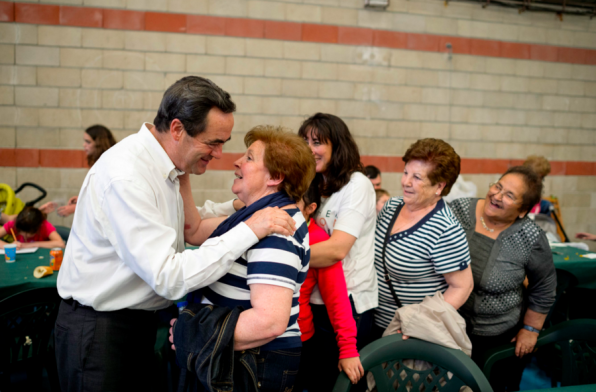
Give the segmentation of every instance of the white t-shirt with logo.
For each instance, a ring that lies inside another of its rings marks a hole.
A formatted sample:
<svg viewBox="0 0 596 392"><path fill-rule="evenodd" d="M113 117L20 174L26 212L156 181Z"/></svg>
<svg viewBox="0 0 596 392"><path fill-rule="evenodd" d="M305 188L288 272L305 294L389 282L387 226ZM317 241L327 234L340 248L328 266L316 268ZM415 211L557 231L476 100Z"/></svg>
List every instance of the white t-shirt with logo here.
<svg viewBox="0 0 596 392"><path fill-rule="evenodd" d="M349 295L352 295L357 313L362 313L378 306L378 288L374 262L374 238L376 223L376 206L375 192L372 184L366 176L358 171L351 175L350 181L339 191L326 198L322 198L321 206L315 216L315 222L331 236L334 230L339 230L347 233L357 238L349 253L342 262ZM319 291L316 286L309 301L314 304L324 304Z"/></svg>

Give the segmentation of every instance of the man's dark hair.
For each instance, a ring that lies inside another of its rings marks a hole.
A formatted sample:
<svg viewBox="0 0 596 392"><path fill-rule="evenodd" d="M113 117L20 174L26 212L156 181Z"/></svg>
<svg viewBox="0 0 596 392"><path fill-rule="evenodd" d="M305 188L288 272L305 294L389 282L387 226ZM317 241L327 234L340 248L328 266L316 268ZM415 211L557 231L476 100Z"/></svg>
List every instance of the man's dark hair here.
<svg viewBox="0 0 596 392"><path fill-rule="evenodd" d="M167 89L162 99L157 115L154 120L154 124L158 132L168 132L171 123L174 119L178 119L183 125L189 136L193 137L205 131L207 124L207 115L212 108L216 107L225 113L231 113L236 110L236 106L231 99L230 94L225 91L208 79L196 76L188 76L179 80Z"/></svg>
<svg viewBox="0 0 596 392"><path fill-rule="evenodd" d="M379 169L375 166L371 165L369 165L364 168L365 172L365 175L370 179L374 179L378 177L381 173Z"/></svg>

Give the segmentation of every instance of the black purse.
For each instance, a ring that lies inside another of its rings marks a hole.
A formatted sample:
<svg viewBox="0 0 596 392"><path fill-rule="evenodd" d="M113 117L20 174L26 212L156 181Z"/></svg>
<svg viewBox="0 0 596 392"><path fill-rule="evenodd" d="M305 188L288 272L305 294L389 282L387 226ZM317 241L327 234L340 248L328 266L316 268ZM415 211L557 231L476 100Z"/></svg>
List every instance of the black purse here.
<svg viewBox="0 0 596 392"><path fill-rule="evenodd" d="M400 301L393 287L388 271L385 260L386 248L388 242L391 235L391 231L394 225L403 205L399 205L390 221L385 237L383 244L382 251L382 263L384 270L384 277L385 281L389 287L391 293L398 308L402 306Z"/></svg>

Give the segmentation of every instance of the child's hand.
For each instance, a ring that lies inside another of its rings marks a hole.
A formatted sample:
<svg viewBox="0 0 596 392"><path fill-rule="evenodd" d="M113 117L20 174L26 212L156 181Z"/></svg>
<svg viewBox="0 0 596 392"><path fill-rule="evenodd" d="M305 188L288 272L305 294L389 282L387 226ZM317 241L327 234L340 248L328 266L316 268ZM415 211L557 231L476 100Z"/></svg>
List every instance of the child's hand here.
<svg viewBox="0 0 596 392"><path fill-rule="evenodd" d="M22 243L18 241L16 241L12 242L16 245L16 250L19 250L26 247L26 243Z"/></svg>
<svg viewBox="0 0 596 392"><path fill-rule="evenodd" d="M364 376L364 370L360 361L359 357L354 357L350 358L339 359L338 367L340 371L344 371L352 383L355 384L360 380L360 378Z"/></svg>

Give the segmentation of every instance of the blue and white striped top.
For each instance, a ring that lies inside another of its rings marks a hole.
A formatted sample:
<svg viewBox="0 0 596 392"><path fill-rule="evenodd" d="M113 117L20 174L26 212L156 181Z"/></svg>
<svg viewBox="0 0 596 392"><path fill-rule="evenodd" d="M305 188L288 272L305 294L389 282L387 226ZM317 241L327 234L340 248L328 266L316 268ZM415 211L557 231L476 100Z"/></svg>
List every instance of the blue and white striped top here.
<svg viewBox="0 0 596 392"><path fill-rule="evenodd" d="M402 305L421 303L425 296L432 296L438 291L444 292L449 288L442 274L467 269L471 261L467 241L463 229L447 204L441 199L433 210L412 227L390 236L386 249L385 261L393 287ZM379 306L375 312L375 322L379 327L386 328L392 319L397 308L389 287L384 277L384 268L381 260L383 243L392 217L404 205L403 198L391 198L385 205L378 217L375 235L375 263L379 287Z"/></svg>
<svg viewBox="0 0 596 392"><path fill-rule="evenodd" d="M310 255L308 227L301 212L297 209L290 209L286 210L294 219L297 230L293 236L269 235L247 250L234 264L228 273L204 290L203 295L210 303L231 308L241 306L246 310L251 308L250 295L250 284L265 284L285 287L294 291L290 319L285 333L261 347L262 351L301 347L300 331L297 321L299 310L299 301L300 288L305 279L309 266Z"/></svg>

